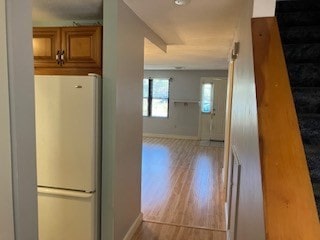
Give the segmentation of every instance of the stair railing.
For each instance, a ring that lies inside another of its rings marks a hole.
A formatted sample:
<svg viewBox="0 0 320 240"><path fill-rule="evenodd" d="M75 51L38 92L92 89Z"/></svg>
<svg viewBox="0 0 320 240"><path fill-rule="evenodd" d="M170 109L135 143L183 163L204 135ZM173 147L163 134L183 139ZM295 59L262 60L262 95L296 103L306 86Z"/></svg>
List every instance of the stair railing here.
<svg viewBox="0 0 320 240"><path fill-rule="evenodd" d="M319 240L320 232L320 227L311 183L302 141L292 95L279 32L276 18L272 17L267 18L258 18L252 19L252 33L255 79L256 83L259 131L260 148L264 202L265 222L266 232L268 239L293 239Z"/></svg>

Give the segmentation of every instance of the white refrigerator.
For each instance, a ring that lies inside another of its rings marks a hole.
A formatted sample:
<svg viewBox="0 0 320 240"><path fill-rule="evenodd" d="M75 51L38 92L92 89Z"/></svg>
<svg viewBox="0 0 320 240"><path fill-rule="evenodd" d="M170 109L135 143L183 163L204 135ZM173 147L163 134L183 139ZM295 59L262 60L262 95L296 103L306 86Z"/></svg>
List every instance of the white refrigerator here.
<svg viewBox="0 0 320 240"><path fill-rule="evenodd" d="M38 206L39 240L95 240L99 239L100 225L99 204L100 194L99 190L100 172L100 76L92 74L86 76L35 76L36 134L37 164Z"/></svg>

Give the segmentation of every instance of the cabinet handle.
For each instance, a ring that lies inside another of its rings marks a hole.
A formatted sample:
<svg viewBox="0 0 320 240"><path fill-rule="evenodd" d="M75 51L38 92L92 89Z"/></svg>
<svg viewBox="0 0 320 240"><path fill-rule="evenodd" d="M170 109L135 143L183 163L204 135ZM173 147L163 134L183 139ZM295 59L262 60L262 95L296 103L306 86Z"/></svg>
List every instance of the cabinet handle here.
<svg viewBox="0 0 320 240"><path fill-rule="evenodd" d="M61 50L60 57L60 65L62 66L64 63L64 50Z"/></svg>
<svg viewBox="0 0 320 240"><path fill-rule="evenodd" d="M56 56L56 61L58 65L62 66L64 63L64 50L58 50Z"/></svg>
<svg viewBox="0 0 320 240"><path fill-rule="evenodd" d="M56 60L57 64L61 65L60 64L60 50L58 50L56 56Z"/></svg>

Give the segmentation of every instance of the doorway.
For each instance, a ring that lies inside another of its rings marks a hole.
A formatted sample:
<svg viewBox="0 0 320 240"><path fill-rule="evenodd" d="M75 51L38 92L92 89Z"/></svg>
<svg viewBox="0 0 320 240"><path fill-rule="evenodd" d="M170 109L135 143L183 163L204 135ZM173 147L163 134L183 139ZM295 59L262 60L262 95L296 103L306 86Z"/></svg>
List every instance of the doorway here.
<svg viewBox="0 0 320 240"><path fill-rule="evenodd" d="M143 113L144 117L142 160L142 171L141 208L143 215L143 221L133 239L138 240L161 238L168 239L225 239L225 226L224 191L222 183L223 153L224 149L222 143L203 145L198 136L199 131L200 89L203 72L181 71L176 72L147 70L144 75L149 78L144 80L144 99L148 96L152 99L154 94L165 89L169 97L168 117L155 117L148 113L147 100L144 101ZM158 79L172 79L168 87L164 88L150 84L150 79ZM211 87L215 81L228 82L222 77L205 77L213 81ZM180 232L181 236L177 236L174 232ZM214 71L208 76L214 76ZM182 234L185 230L186 235Z"/></svg>
<svg viewBox="0 0 320 240"><path fill-rule="evenodd" d="M227 80L224 78L201 78L200 87L200 94L201 98L200 102L199 119L199 137L201 140L224 141L225 131L225 122L226 104L226 100Z"/></svg>

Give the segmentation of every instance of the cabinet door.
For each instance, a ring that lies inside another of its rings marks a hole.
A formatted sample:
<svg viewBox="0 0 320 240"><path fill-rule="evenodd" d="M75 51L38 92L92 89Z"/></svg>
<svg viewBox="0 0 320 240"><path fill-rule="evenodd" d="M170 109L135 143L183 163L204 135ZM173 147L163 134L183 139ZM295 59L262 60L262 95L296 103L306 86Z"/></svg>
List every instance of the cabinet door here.
<svg viewBox="0 0 320 240"><path fill-rule="evenodd" d="M56 61L56 56L57 52L60 48L61 41L60 34L60 28L54 28L52 27L48 28L42 27L38 27L40 28L33 28L33 45L34 63L35 67L57 67L58 65Z"/></svg>
<svg viewBox="0 0 320 240"><path fill-rule="evenodd" d="M101 53L102 49L101 44L101 26L94 26L92 27L71 27L61 28L62 46L61 48L64 52L64 62L63 67L80 68L101 68Z"/></svg>

